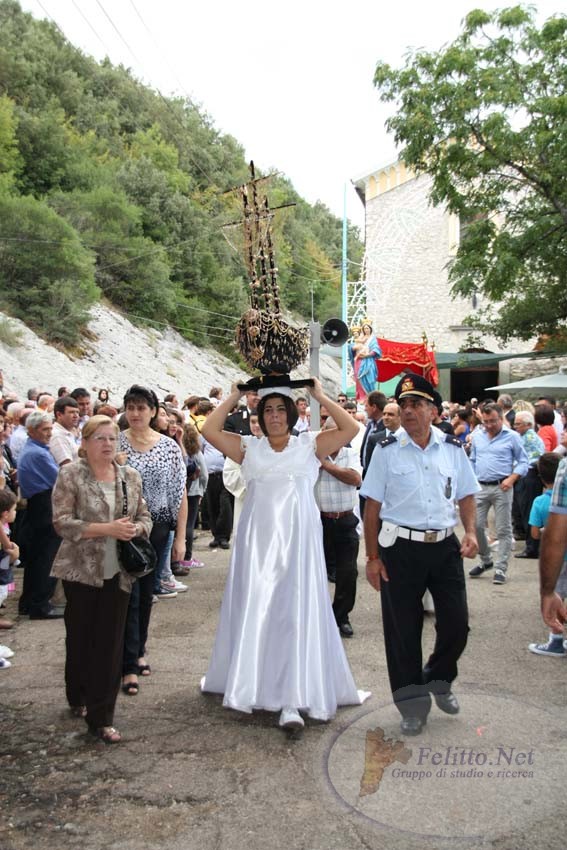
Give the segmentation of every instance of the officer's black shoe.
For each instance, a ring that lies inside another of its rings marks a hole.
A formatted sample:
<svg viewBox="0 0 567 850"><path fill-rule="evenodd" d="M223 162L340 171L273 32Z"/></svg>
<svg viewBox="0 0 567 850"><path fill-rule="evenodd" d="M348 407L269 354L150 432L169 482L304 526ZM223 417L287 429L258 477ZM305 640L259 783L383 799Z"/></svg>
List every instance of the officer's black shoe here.
<svg viewBox="0 0 567 850"><path fill-rule="evenodd" d="M344 637L349 638L353 636L354 632L350 622L346 621L347 622L340 623L338 627L341 635Z"/></svg>
<svg viewBox="0 0 567 850"><path fill-rule="evenodd" d="M516 558L525 559L538 559L538 554L533 553L527 550L525 550L515 555Z"/></svg>
<svg viewBox="0 0 567 850"><path fill-rule="evenodd" d="M448 714L454 715L459 713L460 707L456 696L450 691L446 693L433 694L437 706L444 712Z"/></svg>
<svg viewBox="0 0 567 850"><path fill-rule="evenodd" d="M469 572L469 577L479 577L485 572L493 568L493 564L492 562L486 565L482 564L482 563L472 568Z"/></svg>
<svg viewBox="0 0 567 850"><path fill-rule="evenodd" d="M410 736L415 736L420 734L425 726L427 721L427 718L409 716L403 718L400 723L400 728L403 735Z"/></svg>

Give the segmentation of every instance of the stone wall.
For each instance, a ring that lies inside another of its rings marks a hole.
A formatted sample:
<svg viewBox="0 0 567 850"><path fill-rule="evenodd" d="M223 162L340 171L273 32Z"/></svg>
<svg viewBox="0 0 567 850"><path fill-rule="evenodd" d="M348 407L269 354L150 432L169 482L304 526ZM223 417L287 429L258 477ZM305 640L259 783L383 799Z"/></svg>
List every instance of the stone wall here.
<svg viewBox="0 0 567 850"><path fill-rule="evenodd" d="M560 371L560 369L567 369L567 355L555 357L531 359L529 358L520 358L508 361L502 361L500 365L500 378L501 382L509 382L518 381L550 374ZM567 396L567 392L562 395Z"/></svg>

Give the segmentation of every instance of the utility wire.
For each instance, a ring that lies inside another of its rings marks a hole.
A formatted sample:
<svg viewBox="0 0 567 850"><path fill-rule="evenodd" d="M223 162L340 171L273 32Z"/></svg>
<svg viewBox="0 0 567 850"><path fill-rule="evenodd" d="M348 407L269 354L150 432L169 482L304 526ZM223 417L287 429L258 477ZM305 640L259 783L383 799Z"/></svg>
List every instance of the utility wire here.
<svg viewBox="0 0 567 850"><path fill-rule="evenodd" d="M130 46L102 4L100 0L96 0L97 4L133 58L141 70L143 70L143 65ZM163 95L159 88L155 87L155 90L162 101L169 110L185 134L187 129L179 119L168 100ZM201 172L211 186L215 185L213 180L195 160L187 153L188 157L196 168Z"/></svg>
<svg viewBox="0 0 567 850"><path fill-rule="evenodd" d="M73 5L88 26L100 43L105 51L107 56L109 57L110 53L105 43L97 31L93 27L90 22L81 9L76 0L72 0Z"/></svg>
<svg viewBox="0 0 567 850"><path fill-rule="evenodd" d="M234 320L234 315L225 314L203 308L185 304L181 302L175 302L175 306L183 307L183 308L207 313L221 317L225 317Z"/></svg>
<svg viewBox="0 0 567 850"><path fill-rule="evenodd" d="M161 58L167 66L172 76L175 80L180 89L185 95L190 102L192 98L185 88L183 84L179 79L175 70L170 64L166 56L162 50L158 42L155 38L151 30L148 26L135 4L134 0L130 0L130 4L145 30Z"/></svg>
<svg viewBox="0 0 567 850"><path fill-rule="evenodd" d="M164 322L148 318L148 317L135 314L125 310L121 310L122 314L148 322L180 331L186 334L190 329L174 325L168 322ZM223 335L215 334L209 334L207 331L205 336L223 339L226 343L230 341Z"/></svg>

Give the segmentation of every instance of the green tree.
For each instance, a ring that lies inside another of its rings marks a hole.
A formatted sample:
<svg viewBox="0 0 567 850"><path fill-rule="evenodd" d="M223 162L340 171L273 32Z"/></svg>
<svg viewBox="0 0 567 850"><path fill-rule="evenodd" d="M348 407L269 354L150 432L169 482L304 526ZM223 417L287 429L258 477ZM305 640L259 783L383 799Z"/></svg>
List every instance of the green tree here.
<svg viewBox="0 0 567 850"><path fill-rule="evenodd" d="M0 98L0 195L12 189L15 183L16 177L21 167L21 159L18 148L16 135L17 121L15 116L13 102L6 96Z"/></svg>
<svg viewBox="0 0 567 850"><path fill-rule="evenodd" d="M397 111L387 124L402 148L401 158L418 173L428 173L432 179L431 201L443 205L460 217L463 237L449 275L456 295L484 294L491 303L470 323L505 340L515 337L526 340L535 334L557 334L567 323L567 30L567 16L550 17L539 29L532 10L518 6L489 14L477 9L466 16L461 33L451 45L436 53L419 51L410 56L400 71L379 62L374 79L382 100L396 103Z"/></svg>
<svg viewBox="0 0 567 850"><path fill-rule="evenodd" d="M66 344L74 344L80 339L81 329L88 317L88 309L99 298L99 291L94 282L94 257L81 243L77 232L43 202L30 197L16 197L0 196L0 305L10 313L52 340Z"/></svg>

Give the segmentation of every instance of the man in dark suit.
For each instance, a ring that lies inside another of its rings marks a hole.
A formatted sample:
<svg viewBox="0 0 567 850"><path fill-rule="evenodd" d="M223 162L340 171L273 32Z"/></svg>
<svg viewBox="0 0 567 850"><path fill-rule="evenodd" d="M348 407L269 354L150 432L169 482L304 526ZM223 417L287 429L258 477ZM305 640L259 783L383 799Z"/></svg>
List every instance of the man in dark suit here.
<svg viewBox="0 0 567 850"><path fill-rule="evenodd" d="M384 408L381 424L384 427L377 429L369 435L366 448L365 457L365 468L368 469L375 448L379 441L391 435L398 437L401 429L401 412L399 406L396 402L388 402Z"/></svg>
<svg viewBox="0 0 567 850"><path fill-rule="evenodd" d="M377 439L380 434L384 435L385 427L383 420L383 412L387 403L387 399L383 392L373 391L367 397L365 404L365 409L368 416L365 434L362 442L360 454L360 459L362 467L362 479L364 479L370 460L372 452L369 452L369 441L370 437L375 435ZM360 514L363 518L365 499L360 496Z"/></svg>
<svg viewBox="0 0 567 850"><path fill-rule="evenodd" d="M256 390L251 390L246 393L246 405L241 407L235 412L229 415L226 420L224 426L224 430L243 435L251 435L250 424L250 413L256 410L259 400L259 396Z"/></svg>

